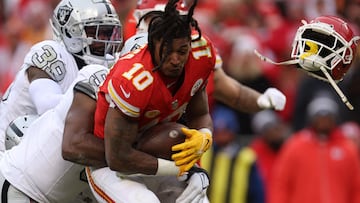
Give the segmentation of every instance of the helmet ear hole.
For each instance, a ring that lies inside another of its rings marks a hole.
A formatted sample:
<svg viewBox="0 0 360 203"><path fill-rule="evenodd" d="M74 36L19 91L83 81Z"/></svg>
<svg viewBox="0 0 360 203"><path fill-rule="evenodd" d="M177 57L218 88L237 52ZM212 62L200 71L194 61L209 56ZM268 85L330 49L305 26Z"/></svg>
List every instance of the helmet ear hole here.
<svg viewBox="0 0 360 203"><path fill-rule="evenodd" d="M63 39L63 41L66 47L69 52L74 54L79 53L83 50L83 43L81 39L79 38L69 38L67 37Z"/></svg>

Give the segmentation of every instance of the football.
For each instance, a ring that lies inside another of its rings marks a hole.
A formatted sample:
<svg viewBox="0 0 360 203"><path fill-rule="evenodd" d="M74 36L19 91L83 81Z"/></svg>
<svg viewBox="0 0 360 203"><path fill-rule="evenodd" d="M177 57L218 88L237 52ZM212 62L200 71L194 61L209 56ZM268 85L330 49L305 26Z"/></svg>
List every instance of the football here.
<svg viewBox="0 0 360 203"><path fill-rule="evenodd" d="M171 149L173 145L179 144L185 141L185 136L180 129L183 127L187 128L186 126L179 123L173 122L167 122L165 123L157 124L144 132L138 141L136 146L138 150L145 152L154 156L158 158L162 158L164 159L171 160L171 156L174 152Z"/></svg>

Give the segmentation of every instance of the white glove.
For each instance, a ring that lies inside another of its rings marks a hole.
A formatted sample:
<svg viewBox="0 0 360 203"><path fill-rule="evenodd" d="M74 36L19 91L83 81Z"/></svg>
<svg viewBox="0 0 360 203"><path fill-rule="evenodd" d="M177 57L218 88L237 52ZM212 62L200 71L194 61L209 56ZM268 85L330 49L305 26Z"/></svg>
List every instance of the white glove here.
<svg viewBox="0 0 360 203"><path fill-rule="evenodd" d="M284 94L277 89L275 88L269 88L257 99L257 103L260 108L264 109L268 109L272 108L276 110L283 110L285 106L286 102L286 98Z"/></svg>
<svg viewBox="0 0 360 203"><path fill-rule="evenodd" d="M187 174L182 176L181 179L185 176L186 180L185 180L188 184L187 186L180 196L176 199L176 203L202 203L207 198L206 193L210 183L208 173L204 169L196 167L192 167Z"/></svg>

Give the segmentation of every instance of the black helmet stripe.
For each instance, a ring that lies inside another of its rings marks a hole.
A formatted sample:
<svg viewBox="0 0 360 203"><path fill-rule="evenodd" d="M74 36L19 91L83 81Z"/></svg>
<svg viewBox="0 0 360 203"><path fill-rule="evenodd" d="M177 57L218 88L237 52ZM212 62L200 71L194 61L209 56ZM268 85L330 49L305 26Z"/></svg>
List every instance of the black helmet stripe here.
<svg viewBox="0 0 360 203"><path fill-rule="evenodd" d="M104 3L105 6L107 10L108 14L112 14L112 12L108 2L105 0L103 0L102 3Z"/></svg>

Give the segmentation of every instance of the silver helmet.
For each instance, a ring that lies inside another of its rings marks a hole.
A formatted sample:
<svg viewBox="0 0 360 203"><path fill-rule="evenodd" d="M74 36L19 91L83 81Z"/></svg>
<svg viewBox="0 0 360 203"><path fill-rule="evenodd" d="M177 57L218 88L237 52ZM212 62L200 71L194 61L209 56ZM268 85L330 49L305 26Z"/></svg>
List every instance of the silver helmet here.
<svg viewBox="0 0 360 203"><path fill-rule="evenodd" d="M25 115L17 118L10 123L6 130L5 146L7 151L8 150L12 148L12 147L18 145L21 141L28 128L39 116L37 115Z"/></svg>
<svg viewBox="0 0 360 203"><path fill-rule="evenodd" d="M69 52L84 60L86 64L96 64L107 65L113 63L114 58L116 52L120 51L123 42L122 31L122 26L118 16L113 6L109 0L62 0L56 7L50 22L53 29L53 34L55 39L63 43Z"/></svg>

